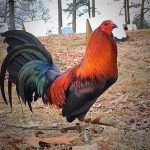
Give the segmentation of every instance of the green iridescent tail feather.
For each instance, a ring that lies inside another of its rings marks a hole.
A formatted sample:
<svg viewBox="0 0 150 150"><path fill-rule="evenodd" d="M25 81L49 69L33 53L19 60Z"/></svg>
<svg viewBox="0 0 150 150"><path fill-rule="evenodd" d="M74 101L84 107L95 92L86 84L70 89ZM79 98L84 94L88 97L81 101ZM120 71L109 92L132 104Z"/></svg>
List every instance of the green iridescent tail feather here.
<svg viewBox="0 0 150 150"><path fill-rule="evenodd" d="M51 66L47 63L43 63L43 62L39 60L35 60L27 63L23 66L19 72L18 77L18 79L16 85L17 92L18 94L22 99L24 103L31 101L32 103L33 98L36 98L33 100L37 100L37 98L31 96L35 93L35 95L39 95L38 96L43 98L43 102L46 103L47 103L47 101L45 95L46 88L48 88L47 86L50 80L47 80L46 75L46 73L49 69L50 71Z"/></svg>

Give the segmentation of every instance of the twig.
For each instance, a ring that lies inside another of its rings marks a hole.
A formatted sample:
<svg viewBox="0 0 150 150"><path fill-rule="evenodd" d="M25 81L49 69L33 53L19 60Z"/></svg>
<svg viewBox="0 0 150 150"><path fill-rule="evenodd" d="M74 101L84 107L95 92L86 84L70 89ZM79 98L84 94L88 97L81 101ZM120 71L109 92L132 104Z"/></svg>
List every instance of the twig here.
<svg viewBox="0 0 150 150"><path fill-rule="evenodd" d="M18 126L16 125L2 124L5 125L7 127L15 128L19 129L28 130L60 130L62 132L67 132L69 130L77 130L77 127L76 126L63 128L55 127L42 128L36 127L35 126L31 127L21 126L22 125ZM114 128L114 125L106 123L102 123L102 122L97 123L89 122L92 124L96 124L106 126L113 126Z"/></svg>
<svg viewBox="0 0 150 150"><path fill-rule="evenodd" d="M44 128L34 127L36 126L30 127L22 126L12 125L4 124L5 126L15 128L27 130L59 130L62 128L54 127Z"/></svg>
<svg viewBox="0 0 150 150"><path fill-rule="evenodd" d="M108 126L111 127L109 126L116 127L114 126L116 125L107 123L101 122L98 123L99 125Z"/></svg>

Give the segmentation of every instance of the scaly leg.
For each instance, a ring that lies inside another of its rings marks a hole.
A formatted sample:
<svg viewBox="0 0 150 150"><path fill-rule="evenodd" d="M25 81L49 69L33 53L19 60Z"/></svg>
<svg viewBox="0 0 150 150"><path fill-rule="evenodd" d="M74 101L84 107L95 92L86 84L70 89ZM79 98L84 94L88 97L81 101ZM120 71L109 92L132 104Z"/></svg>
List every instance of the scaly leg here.
<svg viewBox="0 0 150 150"><path fill-rule="evenodd" d="M90 143L90 138L89 140L88 132L85 126L85 122L81 121L79 122L81 123L79 123L81 127L81 130L84 143Z"/></svg>
<svg viewBox="0 0 150 150"><path fill-rule="evenodd" d="M88 134L88 132L85 126L85 115L78 117L79 123L80 128L79 128L82 133L83 140L85 143L89 143L90 141Z"/></svg>

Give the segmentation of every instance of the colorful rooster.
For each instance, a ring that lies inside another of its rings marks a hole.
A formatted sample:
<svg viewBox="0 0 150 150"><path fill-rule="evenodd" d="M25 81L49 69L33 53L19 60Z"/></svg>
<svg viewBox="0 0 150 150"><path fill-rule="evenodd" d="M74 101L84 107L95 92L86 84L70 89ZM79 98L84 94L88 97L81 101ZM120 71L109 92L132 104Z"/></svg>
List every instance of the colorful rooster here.
<svg viewBox="0 0 150 150"><path fill-rule="evenodd" d="M112 30L117 27L111 20L106 20L94 31L88 43L85 55L81 63L61 74L58 67L54 64L50 54L46 51L43 45L32 35L26 32L17 30L7 31L1 35L6 38L4 41L9 45L7 49L8 53L5 58L2 64L1 71L1 92L5 102L8 104L5 94L4 85L6 70L9 74L8 81L8 93L10 105L12 106L12 100L11 93L12 83L16 84L16 89L18 96L26 105L27 102L32 112L32 108L31 104L33 100L36 101L41 96L44 104L54 105L62 109L62 115L66 118L68 122L73 122L77 117L80 121L84 121L85 116L91 107L95 102L100 95L109 88L112 84L116 82L118 76L117 65L117 46L112 34ZM87 136L85 136L85 141L88 141Z"/></svg>

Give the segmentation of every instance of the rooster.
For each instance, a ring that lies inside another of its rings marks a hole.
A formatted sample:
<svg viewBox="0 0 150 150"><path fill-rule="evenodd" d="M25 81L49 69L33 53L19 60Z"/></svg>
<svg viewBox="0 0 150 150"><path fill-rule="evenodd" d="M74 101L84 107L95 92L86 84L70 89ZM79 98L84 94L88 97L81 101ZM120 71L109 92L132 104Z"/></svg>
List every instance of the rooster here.
<svg viewBox="0 0 150 150"><path fill-rule="evenodd" d="M12 83L16 84L16 89L18 97L26 104L27 103L31 111L32 111L31 103L41 97L44 104L54 105L62 109L62 116L66 118L68 122L73 122L77 117L80 121L84 122L85 116L91 107L96 101L99 96L109 88L112 84L116 82L118 76L117 65L117 48L116 43L113 37L112 30L117 27L111 20L106 20L93 32L87 46L85 55L81 62L81 63L61 74L59 68L54 63L50 54L46 50L42 44L32 35L24 31L14 30L5 32L1 35L6 38L4 41L8 44L7 51L8 53L5 58L2 64L1 71L1 91L4 101L12 106L12 98L11 93ZM8 101L5 94L4 86L4 82L7 71L8 73ZM85 128L83 126L83 132L85 141L89 141L85 132Z"/></svg>

